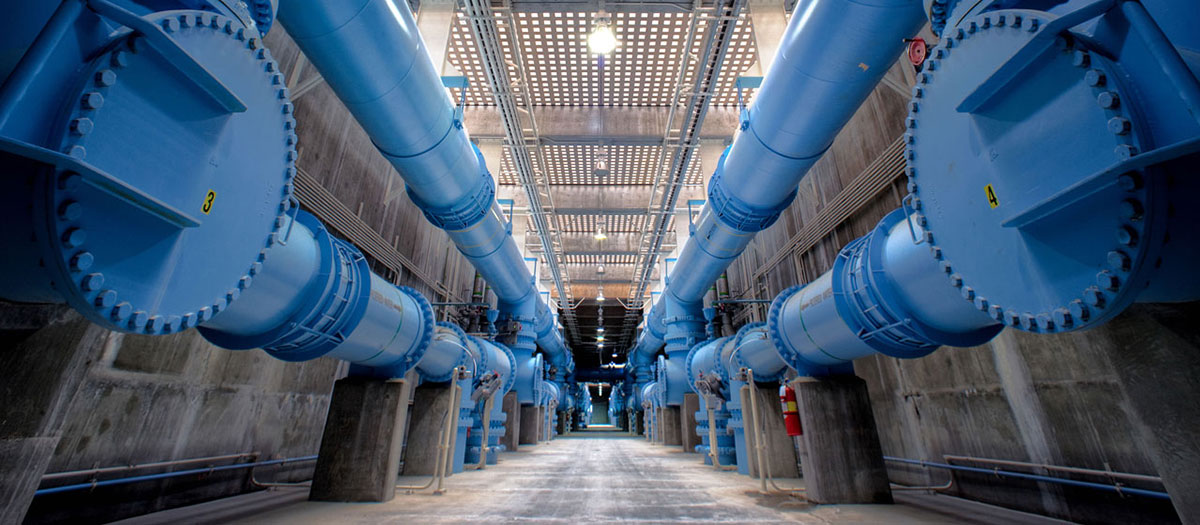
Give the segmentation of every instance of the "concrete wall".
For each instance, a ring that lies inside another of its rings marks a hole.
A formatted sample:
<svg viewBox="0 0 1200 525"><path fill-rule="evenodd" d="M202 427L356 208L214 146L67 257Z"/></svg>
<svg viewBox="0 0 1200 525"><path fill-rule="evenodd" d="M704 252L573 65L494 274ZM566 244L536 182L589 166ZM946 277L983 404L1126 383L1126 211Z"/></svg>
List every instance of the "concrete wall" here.
<svg viewBox="0 0 1200 525"><path fill-rule="evenodd" d="M1125 397L1112 364L1102 349L1109 336L1102 330L1057 336L1036 336L1009 330L987 345L966 349L945 348L919 361L877 356L855 362L856 374L867 381L885 455L940 461L945 453L1037 462L1156 475L1151 450L1129 399ZM902 179L887 188L809 250L788 256L759 279L752 277L795 234L902 133L907 98L889 86L881 84L801 185L799 197L776 224L761 234L727 272L734 297L772 298L788 286L808 282L830 269L840 247L867 233L885 214L897 208L904 191ZM1086 489L1069 489L1008 480L998 482L989 476L957 475L957 495L1077 521L1101 523L1178 520L1169 503L1109 495ZM888 464L893 481L913 485L940 484L947 479L946 471L927 471ZM736 312L737 324L763 320L768 305L751 305ZM897 83L912 82L898 64L888 75Z"/></svg>
<svg viewBox="0 0 1200 525"><path fill-rule="evenodd" d="M213 347L194 330L166 337L135 336L104 332L104 353L91 362L66 415L63 435L47 472L251 452L263 459L311 455L317 452L334 380L345 375L346 364L326 358L300 364L278 361L257 350L234 352ZM299 166L432 279L460 295L457 299L433 293L433 287L407 271L394 272L372 260L374 270L398 283L417 288L432 301L468 299L474 272L441 231L429 224L403 192L403 183L325 84L319 85L295 99L300 151ZM30 522L105 521L252 490L248 470L76 492L36 498L27 518ZM298 50L278 24L266 41L283 72L300 84L316 75L311 67L295 70ZM295 466L259 468L255 473L262 481L292 481L311 478L312 462Z"/></svg>

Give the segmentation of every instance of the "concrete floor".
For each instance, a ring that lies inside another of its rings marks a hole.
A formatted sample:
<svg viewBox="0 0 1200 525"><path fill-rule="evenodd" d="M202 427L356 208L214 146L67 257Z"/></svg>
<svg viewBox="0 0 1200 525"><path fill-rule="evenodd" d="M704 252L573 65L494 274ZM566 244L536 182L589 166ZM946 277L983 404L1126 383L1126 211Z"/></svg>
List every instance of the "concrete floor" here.
<svg viewBox="0 0 1200 525"><path fill-rule="evenodd" d="M448 494L398 494L393 501L382 504L347 504L306 502L307 488L281 488L140 517L123 523L252 523L256 524L401 523L535 522L550 523L608 522L690 522L748 523L752 522L944 524L982 523L1062 523L946 496L897 494L897 505L846 505L814 506L788 496L760 496L757 481L733 472L721 472L701 464L701 456L647 443L644 439L613 432L585 432L557 438L550 443L502 454L500 463L482 471L459 474L447 479ZM408 478L402 484L421 484L425 479ZM799 480L787 480L790 487L799 486Z"/></svg>

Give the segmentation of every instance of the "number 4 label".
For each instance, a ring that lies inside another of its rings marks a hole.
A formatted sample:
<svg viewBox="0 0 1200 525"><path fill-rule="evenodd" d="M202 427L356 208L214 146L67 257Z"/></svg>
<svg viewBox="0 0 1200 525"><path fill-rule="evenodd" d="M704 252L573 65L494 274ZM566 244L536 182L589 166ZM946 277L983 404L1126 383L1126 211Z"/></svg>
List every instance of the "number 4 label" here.
<svg viewBox="0 0 1200 525"><path fill-rule="evenodd" d="M993 209L998 207L999 203L994 189L992 185L990 184L985 186L985 192L989 206Z"/></svg>

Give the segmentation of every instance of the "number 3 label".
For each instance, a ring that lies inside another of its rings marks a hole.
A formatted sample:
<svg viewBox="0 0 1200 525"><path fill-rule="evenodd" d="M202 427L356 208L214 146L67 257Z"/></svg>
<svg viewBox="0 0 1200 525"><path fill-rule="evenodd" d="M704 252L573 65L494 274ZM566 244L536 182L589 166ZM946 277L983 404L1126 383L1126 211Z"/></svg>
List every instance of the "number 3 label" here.
<svg viewBox="0 0 1200 525"><path fill-rule="evenodd" d="M216 192L210 189L207 193L203 203L202 208L203 213L207 215L211 212L216 196Z"/></svg>

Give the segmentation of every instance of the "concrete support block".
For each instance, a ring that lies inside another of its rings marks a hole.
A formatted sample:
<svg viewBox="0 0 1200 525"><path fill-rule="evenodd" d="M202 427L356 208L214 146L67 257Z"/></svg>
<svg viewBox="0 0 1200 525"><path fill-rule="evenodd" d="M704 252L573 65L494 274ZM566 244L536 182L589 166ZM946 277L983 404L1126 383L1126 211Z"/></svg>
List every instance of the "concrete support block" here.
<svg viewBox="0 0 1200 525"><path fill-rule="evenodd" d="M645 418L643 417L641 412L634 411L630 411L629 414L630 419L635 435L645 435L646 430L645 425Z"/></svg>
<svg viewBox="0 0 1200 525"><path fill-rule="evenodd" d="M1142 443L1151 449L1151 457L1182 523L1200 523L1200 423L1200 403L1200 382L1196 378L1200 370L1200 340L1197 336L1196 320L1200 318L1200 303L1181 304L1135 304L1115 320L1096 330L1107 336L1112 343L1105 350L1135 417L1141 422Z"/></svg>
<svg viewBox="0 0 1200 525"><path fill-rule="evenodd" d="M690 453L695 451L695 447L701 443L700 436L696 432L697 423L695 418L695 414L699 409L699 398L698 394L692 393L684 394L684 400L680 412L681 444L684 451Z"/></svg>
<svg viewBox="0 0 1200 525"><path fill-rule="evenodd" d="M415 375L403 380L385 380L357 377L348 377L335 382L323 435L309 499L315 501L363 502L386 502L394 497L409 401L415 381Z"/></svg>
<svg viewBox="0 0 1200 525"><path fill-rule="evenodd" d="M532 405L522 405L520 410L521 414L520 419L521 423L519 431L519 444L523 445L530 444L537 444L541 433L541 420L539 407Z"/></svg>
<svg viewBox="0 0 1200 525"><path fill-rule="evenodd" d="M502 404L502 409L507 416L506 427L506 433L501 438L500 443L505 446L507 451L517 451L521 440L519 439L521 424L521 406L518 400L516 392L509 392L503 397Z"/></svg>
<svg viewBox="0 0 1200 525"><path fill-rule="evenodd" d="M793 438L788 435L783 421L782 408L775 388L764 388L760 386L757 390L758 394L757 403L759 414L763 419L761 426L751 411L751 390L747 387L741 390L744 423L747 434L747 451L749 474L752 478L759 478L759 472L757 452L754 448L757 440L761 440L764 447L763 462L769 473L771 478L799 478L796 459L796 448L793 443ZM763 428L763 434L757 431ZM752 431L754 438L750 437Z"/></svg>
<svg viewBox="0 0 1200 525"><path fill-rule="evenodd" d="M0 429L0 496L0 523L21 523L43 475L60 440L68 405L85 376L89 362L99 358L110 333L64 308L11 306L0 306L4 329L0 329L0 370L6 371L0 377ZM25 324L10 322L20 317ZM50 315L27 316L31 312Z"/></svg>
<svg viewBox="0 0 1200 525"><path fill-rule="evenodd" d="M570 430L571 414L568 412L559 411L555 424L556 432L560 435L565 435Z"/></svg>
<svg viewBox="0 0 1200 525"><path fill-rule="evenodd" d="M892 498L878 434L865 382L856 376L838 376L826 378L800 378L790 383L796 393L804 436L804 447L802 461L805 466L806 497L812 502L823 504L892 503Z"/></svg>
<svg viewBox="0 0 1200 525"><path fill-rule="evenodd" d="M435 475L440 438L445 427L447 414L452 405L456 413L458 404L450 400L451 388L449 384L421 385L416 389L409 419L407 443L405 447L403 474L408 475ZM454 444L452 440L450 450L454 450Z"/></svg>
<svg viewBox="0 0 1200 525"><path fill-rule="evenodd" d="M679 406L664 407L661 419L663 428L662 441L664 445L677 447L682 445L681 420L681 410Z"/></svg>

